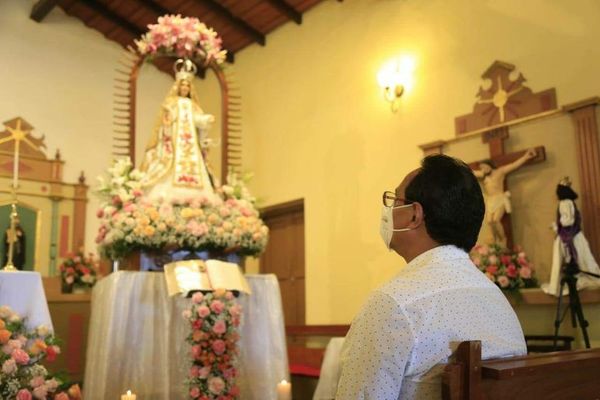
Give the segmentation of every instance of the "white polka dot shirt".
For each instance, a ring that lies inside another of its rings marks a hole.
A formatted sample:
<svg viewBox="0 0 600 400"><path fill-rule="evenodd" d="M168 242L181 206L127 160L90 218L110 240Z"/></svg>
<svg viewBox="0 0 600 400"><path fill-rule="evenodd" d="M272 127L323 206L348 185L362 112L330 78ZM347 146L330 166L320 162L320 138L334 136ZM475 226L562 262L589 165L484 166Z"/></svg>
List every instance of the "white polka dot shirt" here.
<svg viewBox="0 0 600 400"><path fill-rule="evenodd" d="M485 359L527 354L523 333L517 317L502 292L484 275L471 262L466 252L454 246L439 246L420 255L409 263L395 278L372 293L360 312L354 320L346 338L341 358L342 368L336 399L347 400L441 399L441 372L445 363L461 341L472 340L482 340L482 357Z"/></svg>

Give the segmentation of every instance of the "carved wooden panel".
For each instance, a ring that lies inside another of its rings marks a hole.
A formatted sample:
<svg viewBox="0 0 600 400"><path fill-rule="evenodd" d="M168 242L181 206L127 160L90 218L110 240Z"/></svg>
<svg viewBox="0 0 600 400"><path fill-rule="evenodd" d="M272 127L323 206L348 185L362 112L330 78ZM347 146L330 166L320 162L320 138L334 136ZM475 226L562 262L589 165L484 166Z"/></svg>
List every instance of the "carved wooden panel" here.
<svg viewBox="0 0 600 400"><path fill-rule="evenodd" d="M494 127L512 121L557 109L556 93L554 88L535 93L531 89L524 85L525 79L523 75L517 71L514 65L499 61L495 61L482 75L484 81L477 94L478 99L473 108L472 113L460 116L455 118L455 131L457 136L490 127Z"/></svg>

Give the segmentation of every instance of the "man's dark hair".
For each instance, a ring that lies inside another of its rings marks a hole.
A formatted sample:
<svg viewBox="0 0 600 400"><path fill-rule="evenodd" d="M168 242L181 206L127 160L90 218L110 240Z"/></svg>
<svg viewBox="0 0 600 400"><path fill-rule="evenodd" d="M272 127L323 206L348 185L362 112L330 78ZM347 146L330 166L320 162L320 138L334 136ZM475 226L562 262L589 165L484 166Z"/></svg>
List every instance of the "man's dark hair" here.
<svg viewBox="0 0 600 400"><path fill-rule="evenodd" d="M468 252L472 249L476 243L485 213L485 206L480 186L472 171L464 162L446 155L430 155L423 159L421 168L405 189L405 196L407 200L420 203L424 211L424 220L427 232L432 239L443 245L454 245Z"/></svg>
<svg viewBox="0 0 600 400"><path fill-rule="evenodd" d="M569 199L575 201L578 197L577 193L570 187L572 186L558 184L556 189L556 193L559 200L564 200Z"/></svg>

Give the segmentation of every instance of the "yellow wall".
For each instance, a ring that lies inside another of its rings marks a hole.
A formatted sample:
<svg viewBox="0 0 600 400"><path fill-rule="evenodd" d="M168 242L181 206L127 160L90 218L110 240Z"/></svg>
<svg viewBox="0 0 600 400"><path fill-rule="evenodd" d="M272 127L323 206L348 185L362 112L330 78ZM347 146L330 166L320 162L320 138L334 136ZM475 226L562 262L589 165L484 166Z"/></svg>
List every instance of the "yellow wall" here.
<svg viewBox="0 0 600 400"><path fill-rule="evenodd" d="M76 183L81 171L85 172L89 186L96 186L96 179L109 165L111 157L112 135L112 116L115 69L122 54L121 47L85 25L77 19L67 15L57 6L40 24L29 18L31 7L38 0L0 0L0 123L20 115L35 127L34 134L46 136L47 152L52 158L57 148L61 150L62 157L65 161L64 176L66 182ZM159 108L161 99L165 96L171 81L169 76L151 67L144 67L140 77L138 104L138 120L140 148L144 146ZM95 213L99 202L90 191L90 200L87 212L86 245L87 251L95 251L94 240L98 227ZM40 271L47 271L47 265L39 265Z"/></svg>
<svg viewBox="0 0 600 400"><path fill-rule="evenodd" d="M564 104L600 93L600 49L597 44L600 12L596 1L549 2L545 1L441 1L347 0L343 2L325 1L305 14L302 26L287 24L267 37L267 47L252 46L237 54L234 67L241 87L244 131L244 166L256 174L250 188L269 205L299 198L305 198L307 298L307 322L311 324L349 323L370 290L395 274L405 264L399 257L386 251L378 235L381 191L395 187L407 172L417 166L422 154L416 145L434 140L453 137L453 118L471 110L479 84L478 76L496 59L511 62L522 70L534 91L556 86L560 103ZM411 53L418 59L414 89L405 95L398 113L391 113L376 84L377 70L391 57ZM210 79L204 91L209 111L217 94ZM525 136L524 142L515 144L518 148L528 145L525 141L546 141L545 137ZM547 215L535 216L535 222L546 224ZM526 179L535 178L535 173L529 172ZM478 152L486 152L484 145L480 145ZM569 125L561 120L559 127Z"/></svg>

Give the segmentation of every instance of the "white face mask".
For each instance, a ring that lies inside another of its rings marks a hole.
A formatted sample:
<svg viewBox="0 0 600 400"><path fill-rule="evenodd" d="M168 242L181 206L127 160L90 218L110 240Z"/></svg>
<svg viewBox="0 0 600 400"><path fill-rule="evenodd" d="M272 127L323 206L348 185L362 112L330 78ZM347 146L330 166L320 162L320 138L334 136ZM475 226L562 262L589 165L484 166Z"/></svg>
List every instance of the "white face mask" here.
<svg viewBox="0 0 600 400"><path fill-rule="evenodd" d="M412 204L408 204L406 205L391 207L382 206L382 210L380 228L380 234L389 251L391 250L390 246L392 237L394 232L403 232L408 231L413 229L411 228L406 228L394 229L393 214L393 209L402 208L412 207Z"/></svg>

